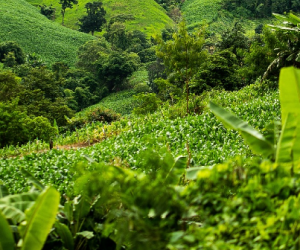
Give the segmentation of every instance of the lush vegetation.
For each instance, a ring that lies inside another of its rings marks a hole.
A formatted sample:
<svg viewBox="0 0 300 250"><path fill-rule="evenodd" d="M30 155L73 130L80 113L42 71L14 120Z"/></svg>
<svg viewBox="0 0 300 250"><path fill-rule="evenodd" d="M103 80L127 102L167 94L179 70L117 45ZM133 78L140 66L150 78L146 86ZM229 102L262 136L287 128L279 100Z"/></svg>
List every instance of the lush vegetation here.
<svg viewBox="0 0 300 250"><path fill-rule="evenodd" d="M293 13L275 14L278 24L263 25L273 9L283 12L289 9L297 11L298 2L294 1L279 5L280 1L210 1L150 0L138 5L136 1L123 1L84 2L77 0L58 0L52 7L47 0L29 1L38 8L27 6L37 19L61 28L54 21L73 26L78 20L81 31L95 35L77 47L70 61L50 57L45 59L36 51L30 52L17 40L0 40L0 124L0 249L49 249L53 250L96 249L159 249L163 250L238 249L299 249L299 171L300 141L299 136L300 80L300 17ZM137 7L148 7L140 17ZM158 14L150 23L148 16L154 13ZM165 21L166 13L174 22ZM196 9L205 11L195 16ZM176 25L162 27L166 22ZM126 6L124 14L117 12ZM222 27L215 26L222 21Z"/></svg>

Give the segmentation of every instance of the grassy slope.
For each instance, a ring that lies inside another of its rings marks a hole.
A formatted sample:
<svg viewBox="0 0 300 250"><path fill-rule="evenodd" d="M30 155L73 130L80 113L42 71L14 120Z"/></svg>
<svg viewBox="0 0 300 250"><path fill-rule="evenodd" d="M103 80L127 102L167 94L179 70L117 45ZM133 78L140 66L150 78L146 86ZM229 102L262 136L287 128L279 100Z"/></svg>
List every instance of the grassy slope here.
<svg viewBox="0 0 300 250"><path fill-rule="evenodd" d="M132 14L136 18L132 22L128 23L128 29L137 29L145 32L149 35L154 33L163 28L168 24L172 24L172 20L167 16L163 8L157 4L154 0L102 0L104 7L107 12L107 19L114 15L119 14ZM90 2L90 0L81 0L78 5L74 6L74 9L66 9L65 22L66 26L74 29L78 29L78 26L75 24L78 22L78 18L85 14L85 9L84 7L86 3ZM56 9L56 21L61 23L61 11L60 4L57 3L60 1L48 0L26 0L34 5L43 4L49 5L52 4Z"/></svg>
<svg viewBox="0 0 300 250"><path fill-rule="evenodd" d="M231 13L222 9L221 2L222 4L222 0L186 0L183 5L182 10L184 16L189 26L192 27L196 26L200 23L206 21L209 25L209 30L214 32L219 33L230 27L232 27L234 23L238 21L242 23L242 24L246 30L248 35L253 35L255 31L254 30L257 25L261 23L266 24L271 23L273 19L272 18L266 19L268 18L256 20L244 19L242 16L240 17L235 16Z"/></svg>
<svg viewBox="0 0 300 250"><path fill-rule="evenodd" d="M26 53L35 53L41 56L44 61L48 63L52 63L56 61L64 61L72 65L76 59L76 52L79 47L87 41L93 39L93 37L89 35L65 28L60 25L49 20L47 18L40 14L38 10L24 0L6 0L0 2L0 41L16 41L19 43Z"/></svg>

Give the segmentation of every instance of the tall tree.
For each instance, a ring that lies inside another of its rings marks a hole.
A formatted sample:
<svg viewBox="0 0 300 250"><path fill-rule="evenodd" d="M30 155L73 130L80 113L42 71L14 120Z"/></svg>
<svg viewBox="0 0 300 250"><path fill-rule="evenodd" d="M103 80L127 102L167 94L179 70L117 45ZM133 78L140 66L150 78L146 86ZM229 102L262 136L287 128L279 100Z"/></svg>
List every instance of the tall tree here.
<svg viewBox="0 0 300 250"><path fill-rule="evenodd" d="M60 5L61 3L62 9L61 11L62 15L62 25L64 25L64 22L65 12L67 8L73 8L73 4L78 4L78 1L76 0L60 0L59 3Z"/></svg>
<svg viewBox="0 0 300 250"><path fill-rule="evenodd" d="M91 32L93 36L95 31L101 32L102 30L102 26L106 23L106 19L105 18L106 12L102 6L102 2L90 2L85 5L87 15L79 19L80 25L79 23L80 28L79 30L83 32L87 33Z"/></svg>
<svg viewBox="0 0 300 250"><path fill-rule="evenodd" d="M185 22L181 22L177 31L173 35L173 40L165 41L160 37L155 37L158 44L157 49L157 56L163 59L165 65L169 74L173 72L177 74L182 82L184 82L186 94L187 108L187 113L189 113L189 83L191 78L197 71L199 67L206 57L206 53L203 49L204 43L205 42L204 31L201 29L192 34L188 33Z"/></svg>

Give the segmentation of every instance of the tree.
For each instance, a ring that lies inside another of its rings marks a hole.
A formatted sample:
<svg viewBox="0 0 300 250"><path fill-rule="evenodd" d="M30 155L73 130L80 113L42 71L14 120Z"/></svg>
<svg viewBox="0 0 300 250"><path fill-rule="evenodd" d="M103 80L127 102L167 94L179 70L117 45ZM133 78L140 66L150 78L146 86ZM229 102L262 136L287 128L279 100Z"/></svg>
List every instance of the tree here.
<svg viewBox="0 0 300 250"><path fill-rule="evenodd" d="M238 60L241 61L242 57L239 53L239 49L243 50L248 49L249 45L248 39L245 35L245 31L240 23L236 22L234 25L233 29L228 29L224 32L222 34L222 40L218 45L219 49L222 50L228 49L230 48L235 55L236 55Z"/></svg>
<svg viewBox="0 0 300 250"><path fill-rule="evenodd" d="M128 77L137 69L140 62L140 59L138 55L134 53L129 53L117 51L113 51L104 61L99 61L99 65L98 70L99 74L99 78L107 87L111 91L117 90L117 87L122 85L127 77Z"/></svg>
<svg viewBox="0 0 300 250"><path fill-rule="evenodd" d="M199 67L202 63L206 57L207 53L203 49L204 44L205 40L204 35L204 30L200 29L194 33L190 34L187 30L185 22L180 22L178 30L173 33L173 40L165 41L160 37L155 37L158 44L157 49L157 56L163 59L165 65L168 73L174 72L185 85L187 108L187 113L189 113L188 102L189 104L189 83L191 78L197 71Z"/></svg>
<svg viewBox="0 0 300 250"><path fill-rule="evenodd" d="M60 0L59 3L60 5L61 3L61 9L62 7L61 11L62 17L62 25L64 25L64 22L65 12L67 8L73 8L73 4L78 4L78 1L76 0Z"/></svg>
<svg viewBox="0 0 300 250"><path fill-rule="evenodd" d="M85 6L87 13L87 15L79 19L80 25L79 23L80 29L78 29L82 32L88 33L91 32L93 36L95 31L101 32L102 31L102 27L106 22L105 16L106 12L102 6L102 2L90 2L85 5Z"/></svg>
<svg viewBox="0 0 300 250"><path fill-rule="evenodd" d="M4 42L0 43L0 62L4 60L6 57L7 56L11 57L12 54L8 55L9 52L13 53L13 55L17 64L23 64L25 61L25 56L23 51L21 47L16 42L12 41L7 41L9 42Z"/></svg>
<svg viewBox="0 0 300 250"><path fill-rule="evenodd" d="M284 15L274 14L275 17L280 20L283 21L283 25L267 25L274 30L277 37L280 43L280 44L273 48L276 52L277 56L269 66L267 70L264 74L263 79L267 77L269 73L275 69L278 69L285 66L290 66L292 65L300 69L300 30L299 26L300 22L300 17L297 16L291 13L290 13L285 16Z"/></svg>
<svg viewBox="0 0 300 250"><path fill-rule="evenodd" d="M45 5L41 5L39 6L41 9L41 14L42 14L48 18L48 19L53 20L54 20L55 16L55 13L56 9L51 6L53 5L48 6L44 4Z"/></svg>
<svg viewBox="0 0 300 250"><path fill-rule="evenodd" d="M89 41L83 45L79 47L77 54L78 56L78 60L76 64L77 67L81 69L92 73L96 76L97 72L97 61L106 56L111 53L111 48L110 44L103 38L99 38L101 39L93 40Z"/></svg>

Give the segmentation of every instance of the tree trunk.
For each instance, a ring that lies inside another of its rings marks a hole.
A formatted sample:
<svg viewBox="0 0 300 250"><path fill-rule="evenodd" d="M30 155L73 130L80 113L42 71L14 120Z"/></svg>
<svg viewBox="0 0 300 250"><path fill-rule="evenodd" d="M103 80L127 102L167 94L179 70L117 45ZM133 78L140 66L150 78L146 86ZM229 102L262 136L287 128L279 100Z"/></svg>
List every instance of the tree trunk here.
<svg viewBox="0 0 300 250"><path fill-rule="evenodd" d="M64 19L65 13L65 9L63 9L61 10L62 18L62 24L64 27Z"/></svg>

